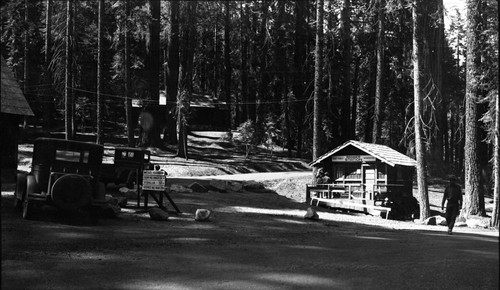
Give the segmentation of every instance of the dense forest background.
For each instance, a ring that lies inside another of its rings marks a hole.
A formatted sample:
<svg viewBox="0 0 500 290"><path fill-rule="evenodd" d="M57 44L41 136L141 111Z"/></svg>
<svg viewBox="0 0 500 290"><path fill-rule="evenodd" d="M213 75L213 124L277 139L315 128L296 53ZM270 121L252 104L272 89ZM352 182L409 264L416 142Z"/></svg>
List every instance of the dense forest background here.
<svg viewBox="0 0 500 290"><path fill-rule="evenodd" d="M473 196L465 204L477 204L468 214L484 214L481 197L498 189L498 122L498 2L493 0L467 0L466 10L444 11L443 0L428 1L414 0L221 1L99 0L89 1L63 0L2 0L2 53L11 67L36 115L34 119L26 120L26 125L42 126L47 131L64 130L66 138L73 139L80 133L93 133L102 145L110 135L126 134L128 145L163 147L177 143L179 156L188 157L187 138L191 117L190 101L195 97L206 96L223 105L226 131L236 130L246 134L252 131L252 143L274 143L287 149L290 156L314 158L351 139L387 145L417 159L424 175L441 176L456 174L464 179L466 194ZM142 100L142 110L151 114L133 115L132 99ZM166 95L166 106L159 106L160 90ZM133 137L139 121L139 137ZM450 24L445 28L445 16Z"/></svg>

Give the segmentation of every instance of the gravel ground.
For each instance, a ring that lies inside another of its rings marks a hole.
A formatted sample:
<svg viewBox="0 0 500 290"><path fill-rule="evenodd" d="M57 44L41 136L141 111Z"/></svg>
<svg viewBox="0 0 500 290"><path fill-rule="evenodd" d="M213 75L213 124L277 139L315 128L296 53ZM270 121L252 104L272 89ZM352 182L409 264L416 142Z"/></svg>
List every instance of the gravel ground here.
<svg viewBox="0 0 500 290"><path fill-rule="evenodd" d="M167 202L170 218L166 221L152 221L144 208L128 207L116 219L101 219L97 226L91 226L83 215L61 215L53 208L43 208L34 220L23 220L13 206L13 185L3 186L1 198L2 258L1 289L499 289L499 265L498 230L479 228L457 227L453 236L446 235L446 226L423 225L416 222L388 220L360 213L349 213L316 207L320 220L314 221L303 219L309 205L303 203L305 186L311 180L307 172L223 176L219 179L255 180L263 184L266 189L261 191L217 192L172 192L171 196L183 213L175 214ZM200 167L176 158L169 158L169 174L171 182L181 180L185 183L213 179L216 172L242 173L246 163L225 163L220 160L216 171L210 169L214 165L205 160ZM442 194L442 183L429 187L431 209L439 205ZM193 213L200 208L209 209L213 212L209 222L195 222ZM29 169L29 144L20 151L20 166ZM200 172L209 172L211 176L188 178ZM287 162L281 162L274 170L287 167ZM261 169L255 166L251 171Z"/></svg>

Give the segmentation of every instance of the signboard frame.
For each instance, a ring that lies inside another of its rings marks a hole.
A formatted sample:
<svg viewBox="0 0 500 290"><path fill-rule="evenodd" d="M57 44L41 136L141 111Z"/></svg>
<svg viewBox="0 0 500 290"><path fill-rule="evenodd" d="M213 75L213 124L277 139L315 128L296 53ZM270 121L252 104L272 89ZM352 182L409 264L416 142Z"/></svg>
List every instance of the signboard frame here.
<svg viewBox="0 0 500 290"><path fill-rule="evenodd" d="M165 175L166 177L165 171L159 170L143 170L142 190L159 191L165 191L166 187L166 180Z"/></svg>

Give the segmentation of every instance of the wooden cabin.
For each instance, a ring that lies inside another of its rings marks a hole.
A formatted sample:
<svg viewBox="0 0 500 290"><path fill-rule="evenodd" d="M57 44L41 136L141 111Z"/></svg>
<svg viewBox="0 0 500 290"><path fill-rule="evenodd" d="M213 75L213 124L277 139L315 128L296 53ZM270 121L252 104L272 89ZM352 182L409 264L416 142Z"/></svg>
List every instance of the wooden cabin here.
<svg viewBox="0 0 500 290"><path fill-rule="evenodd" d="M1 57L1 95L0 114L1 134L0 138L1 156L1 164L2 180L7 183L15 181L18 160L18 139L20 134L20 130L19 126L22 121L24 116L34 116L33 112L30 107L13 74L3 57Z"/></svg>
<svg viewBox="0 0 500 290"><path fill-rule="evenodd" d="M313 185L308 185L306 191L306 200L312 204L318 205L323 204L331 207L362 211L373 214L385 213L386 218L391 209L386 202L390 199L396 199L406 197L412 197L412 191L413 175L416 164L415 160L387 146L351 140L343 144L323 155L309 164L325 176L318 176L318 182Z"/></svg>

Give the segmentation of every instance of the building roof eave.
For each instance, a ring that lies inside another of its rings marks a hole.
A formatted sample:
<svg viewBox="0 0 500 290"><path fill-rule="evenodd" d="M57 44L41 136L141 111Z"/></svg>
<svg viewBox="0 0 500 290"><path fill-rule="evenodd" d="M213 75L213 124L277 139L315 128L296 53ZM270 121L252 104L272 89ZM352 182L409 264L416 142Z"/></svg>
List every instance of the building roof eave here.
<svg viewBox="0 0 500 290"><path fill-rule="evenodd" d="M317 159L308 164L313 167L321 162L327 158L331 156L350 145L370 155L391 166L391 167L395 167L396 165L408 167L416 167L416 161L405 155L389 147L383 145L367 143L360 142L358 141L350 140L328 152L324 154ZM395 159L399 158L402 161L393 160L389 159L391 158Z"/></svg>

